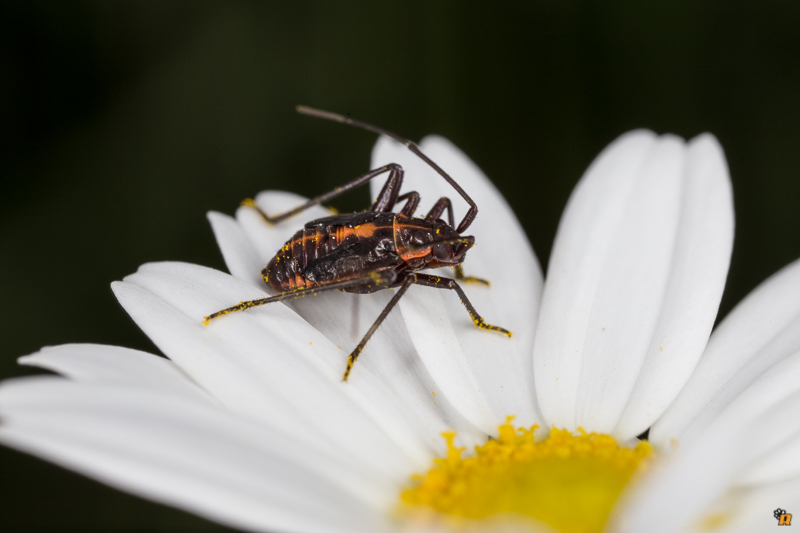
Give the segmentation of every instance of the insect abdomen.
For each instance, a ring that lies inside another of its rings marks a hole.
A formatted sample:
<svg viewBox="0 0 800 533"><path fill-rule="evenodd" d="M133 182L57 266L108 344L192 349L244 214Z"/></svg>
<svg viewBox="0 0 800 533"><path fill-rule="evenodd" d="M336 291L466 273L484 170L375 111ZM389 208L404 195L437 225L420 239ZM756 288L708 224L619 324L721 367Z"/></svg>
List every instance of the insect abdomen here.
<svg viewBox="0 0 800 533"><path fill-rule="evenodd" d="M299 288L314 286L315 284L304 277L303 273L308 265L317 259L326 255L341 245L347 238L347 228L340 226L317 226L298 231L277 253L262 271L262 277L275 291L282 292Z"/></svg>

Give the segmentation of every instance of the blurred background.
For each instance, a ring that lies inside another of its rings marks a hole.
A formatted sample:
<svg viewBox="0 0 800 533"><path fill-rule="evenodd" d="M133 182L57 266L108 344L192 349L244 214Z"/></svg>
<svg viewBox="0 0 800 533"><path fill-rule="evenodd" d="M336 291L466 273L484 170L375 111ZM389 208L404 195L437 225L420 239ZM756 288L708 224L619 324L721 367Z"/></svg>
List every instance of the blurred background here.
<svg viewBox="0 0 800 533"><path fill-rule="evenodd" d="M107 343L157 351L113 299L109 285L148 261L179 260L225 269L204 213L212 209L232 214L240 200L264 189L286 189L309 196L324 192L367 170L373 134L297 115L293 106L301 103L352 115L416 140L429 133L441 133L456 143L496 182L522 222L542 264L546 266L560 213L574 184L595 155L621 133L640 126L689 138L707 130L716 134L726 151L733 181L737 222L733 259L720 316L766 277L800 255L800 4L795 0L760 2L662 0L643 3L634 0L537 2L206 2L192 1L38 2L5 0L0 8L0 379L34 372L17 366L14 360L43 346L71 342ZM184 513L123 494L23 454L0 447L0 528L7 531L100 529L225 531L222 527ZM359 210L368 203L368 188L333 202L341 210Z"/></svg>

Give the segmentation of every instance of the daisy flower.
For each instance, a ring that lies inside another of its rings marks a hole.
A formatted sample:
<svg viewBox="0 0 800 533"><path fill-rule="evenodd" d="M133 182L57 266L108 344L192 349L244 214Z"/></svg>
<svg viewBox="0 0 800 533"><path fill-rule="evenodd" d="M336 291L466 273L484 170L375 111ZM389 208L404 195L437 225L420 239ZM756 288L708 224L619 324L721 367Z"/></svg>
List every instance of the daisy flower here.
<svg viewBox="0 0 800 533"><path fill-rule="evenodd" d="M623 135L597 157L575 188L560 222L545 280L524 232L503 198L475 164L446 139L433 136L421 141L421 149L454 177L479 204L480 214L471 228L478 244L467 254L466 274L489 279L492 287L464 286L469 298L487 321L513 331L512 338L476 329L454 293L414 285L370 341L346 383L340 381L348 353L392 296L392 290L368 295L333 293L251 309L203 324L203 317L241 301L268 295L260 270L303 221L330 214L322 206L275 226L266 225L255 210L242 206L234 216L208 214L230 274L184 263L149 263L112 287L119 302L167 358L114 346L70 345L46 348L19 361L59 373L9 380L0 385L0 441L116 487L244 530L282 532L425 531L442 529L585 532L759 531L774 527L800 494L800 329L800 262L790 265L757 288L712 332L729 264L733 235L733 199L724 154L713 136L702 135L690 141L641 130ZM381 137L373 152L371 169L394 161L406 169L405 191L417 190L428 203L454 193L441 178L396 142ZM305 200L290 193L263 192L255 200L266 213L281 213Z"/></svg>

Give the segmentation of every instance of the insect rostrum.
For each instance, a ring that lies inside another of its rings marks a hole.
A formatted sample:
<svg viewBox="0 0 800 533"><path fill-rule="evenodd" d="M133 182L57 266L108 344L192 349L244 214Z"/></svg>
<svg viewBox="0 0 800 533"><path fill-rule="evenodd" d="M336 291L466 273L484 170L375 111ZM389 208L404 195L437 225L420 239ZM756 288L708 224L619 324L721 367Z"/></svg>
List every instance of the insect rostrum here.
<svg viewBox="0 0 800 533"><path fill-rule="evenodd" d="M258 211L266 223L274 224L336 197L388 172L388 178L376 200L368 210L358 213L329 216L309 222L281 248L262 271L262 277L279 295L243 302L205 317L205 324L223 315L278 301L290 300L334 289L363 294L396 287L400 288L349 356L343 380L347 381L353 366L368 341L389 313L412 284L455 291L477 327L511 336L511 331L486 323L470 302L456 280L489 284L484 280L464 276L462 266L466 253L475 243L474 236L462 236L477 214L477 205L449 175L420 151L413 143L383 129L336 114L300 106L296 109L301 113L348 124L387 136L405 145L441 175L471 206L456 229L450 198L444 197L438 200L424 218L413 217L420 201L420 194L414 191L400 194L404 173L401 165L391 164L372 170L348 183L277 216L270 216L249 199L242 203ZM420 271L447 266L455 268L455 279L420 273ZM404 203L400 211L394 212L396 205ZM441 218L446 210L448 222Z"/></svg>

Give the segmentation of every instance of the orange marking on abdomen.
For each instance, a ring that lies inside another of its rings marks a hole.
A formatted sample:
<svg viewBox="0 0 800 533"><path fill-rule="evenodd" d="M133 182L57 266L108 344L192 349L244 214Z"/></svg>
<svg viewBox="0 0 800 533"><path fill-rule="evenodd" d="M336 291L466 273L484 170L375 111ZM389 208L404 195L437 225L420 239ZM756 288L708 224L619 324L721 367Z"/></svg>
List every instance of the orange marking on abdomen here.
<svg viewBox="0 0 800 533"><path fill-rule="evenodd" d="M356 236L360 238L367 238L372 237L375 232L378 228L374 222L371 222L355 226L354 228Z"/></svg>
<svg viewBox="0 0 800 533"><path fill-rule="evenodd" d="M344 242L347 238L351 236L355 236L360 237L360 235L352 228L344 226L338 226L336 230L336 236L337 246Z"/></svg>

